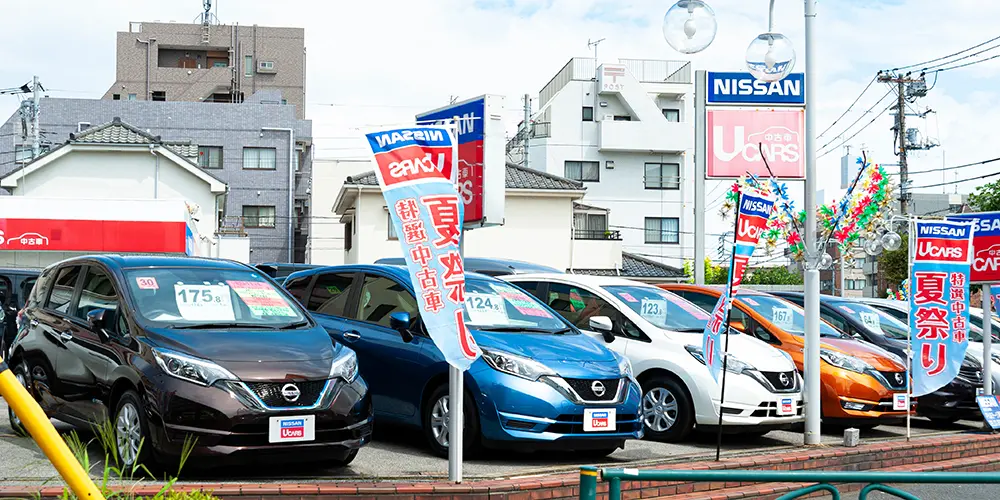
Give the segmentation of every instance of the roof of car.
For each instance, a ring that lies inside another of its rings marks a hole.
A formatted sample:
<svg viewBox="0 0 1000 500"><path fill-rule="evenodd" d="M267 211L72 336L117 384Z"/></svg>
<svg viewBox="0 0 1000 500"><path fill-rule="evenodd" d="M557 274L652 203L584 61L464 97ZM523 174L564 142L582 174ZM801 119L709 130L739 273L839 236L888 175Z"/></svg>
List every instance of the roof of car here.
<svg viewBox="0 0 1000 500"><path fill-rule="evenodd" d="M81 260L95 260L112 267L127 268L166 267L192 267L248 270L247 265L232 260L184 256L98 254L96 255L86 255L65 260L63 263L69 263Z"/></svg>
<svg viewBox="0 0 1000 500"><path fill-rule="evenodd" d="M597 287L604 286L653 286L640 282L624 278L612 276L586 275L558 273L527 273L501 277L500 279L509 280L513 282L519 281L542 280L558 280Z"/></svg>
<svg viewBox="0 0 1000 500"><path fill-rule="evenodd" d="M295 272L289 275L285 278L286 282L289 280L321 273L336 272L364 272L369 271L386 273L403 282L410 282L410 276L407 267L401 265L383 264L343 264L345 265L323 266ZM465 272L466 277L470 277L495 281L500 281L495 278L482 274L471 272Z"/></svg>

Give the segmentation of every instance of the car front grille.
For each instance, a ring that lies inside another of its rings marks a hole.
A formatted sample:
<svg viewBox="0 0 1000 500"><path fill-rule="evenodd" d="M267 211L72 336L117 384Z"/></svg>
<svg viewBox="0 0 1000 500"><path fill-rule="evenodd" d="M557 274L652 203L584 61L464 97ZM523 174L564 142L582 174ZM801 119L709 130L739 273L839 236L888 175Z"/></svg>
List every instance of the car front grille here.
<svg viewBox="0 0 1000 500"><path fill-rule="evenodd" d="M906 380L906 373L904 372L879 371L879 372L888 384L890 389L899 390L905 390L907 385ZM897 374L900 377L897 379Z"/></svg>
<svg viewBox="0 0 1000 500"><path fill-rule="evenodd" d="M246 386L267 406L273 408L301 408L315 406L327 383L326 379L317 381L293 382L281 382L277 383L267 382L245 382ZM290 401L283 396L283 390L288 386L294 386L300 393L297 399Z"/></svg>
<svg viewBox="0 0 1000 500"><path fill-rule="evenodd" d="M968 366L968 364L963 364L960 368L959 375L974 384L981 384L983 381L983 374L981 368L973 366Z"/></svg>
<svg viewBox="0 0 1000 500"><path fill-rule="evenodd" d="M795 392L798 388L797 377L795 371L779 372L772 372L762 371L761 373L771 385L775 392ZM784 380L782 377L784 374Z"/></svg>
<svg viewBox="0 0 1000 500"><path fill-rule="evenodd" d="M621 379L567 379L565 381L580 397L583 401L614 401L618 395L618 391ZM600 390L603 386L603 392Z"/></svg>

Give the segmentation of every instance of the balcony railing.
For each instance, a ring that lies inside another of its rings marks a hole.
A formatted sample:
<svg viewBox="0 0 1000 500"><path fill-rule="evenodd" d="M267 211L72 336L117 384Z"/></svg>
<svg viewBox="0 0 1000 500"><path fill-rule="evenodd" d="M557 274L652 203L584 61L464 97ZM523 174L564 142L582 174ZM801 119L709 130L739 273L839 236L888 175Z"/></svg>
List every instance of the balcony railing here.
<svg viewBox="0 0 1000 500"><path fill-rule="evenodd" d="M580 229L574 229L574 239L581 240L610 240L614 241L621 240L621 236L620 231Z"/></svg>
<svg viewBox="0 0 1000 500"><path fill-rule="evenodd" d="M240 216L225 216L220 218L217 234L222 235L228 235L247 236L246 227L244 221L244 217Z"/></svg>

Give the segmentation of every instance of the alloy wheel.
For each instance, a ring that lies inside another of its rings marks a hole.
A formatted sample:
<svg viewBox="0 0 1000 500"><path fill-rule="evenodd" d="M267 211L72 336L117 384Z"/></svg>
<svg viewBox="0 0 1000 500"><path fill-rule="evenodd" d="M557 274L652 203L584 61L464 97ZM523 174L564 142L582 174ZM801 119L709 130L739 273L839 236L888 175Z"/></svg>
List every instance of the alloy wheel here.
<svg viewBox="0 0 1000 500"><path fill-rule="evenodd" d="M130 466L136 461L141 443L141 427L138 410L130 403L125 403L120 410L116 422L115 429L116 441L118 453L123 465Z"/></svg>
<svg viewBox="0 0 1000 500"><path fill-rule="evenodd" d="M644 394L642 401L642 411L644 424L650 429L656 432L664 432L670 429L676 422L678 415L678 403L672 392L663 387L654 387Z"/></svg>
<svg viewBox="0 0 1000 500"><path fill-rule="evenodd" d="M447 395L438 399L433 406L431 412L431 429L434 439L440 446L449 447L449 398Z"/></svg>
<svg viewBox="0 0 1000 500"><path fill-rule="evenodd" d="M15 370L15 377L18 383L27 390L27 381L21 370ZM23 427L22 423L20 419L15 412L11 411L10 414L11 423L13 428Z"/></svg>

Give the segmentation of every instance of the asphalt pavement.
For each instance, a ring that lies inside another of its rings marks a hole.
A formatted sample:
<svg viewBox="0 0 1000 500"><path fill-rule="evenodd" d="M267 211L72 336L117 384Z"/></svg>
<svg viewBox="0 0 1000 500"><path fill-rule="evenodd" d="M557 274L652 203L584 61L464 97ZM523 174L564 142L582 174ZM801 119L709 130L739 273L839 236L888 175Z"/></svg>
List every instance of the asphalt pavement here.
<svg viewBox="0 0 1000 500"><path fill-rule="evenodd" d="M407 429L387 429L383 427L377 430L374 442L363 449L350 467L325 469L307 465L273 465L184 472L182 480L199 482L274 482L298 479L402 479L424 480L447 478L447 460L432 456L425 446L421 432ZM31 439L15 436L9 426L6 403L0 398L0 472L0 484L61 484L58 474ZM593 465L593 462L582 462L572 454L499 452L487 451L483 455L466 461L463 467L466 479L520 477L560 471L576 470L580 465ZM604 463L613 466L640 466L669 461L691 461L714 456L715 434L695 434L687 443L673 444L644 441L627 441L626 448L613 453ZM796 447L802 444L802 432L773 431L762 437L724 435L723 455L743 455L763 450L773 451L785 447ZM919 418L913 418L911 436L958 432L979 428L981 423L962 422L943 428ZM862 442L881 441L905 436L905 426L881 426L861 434ZM833 446L843 441L840 431L823 434L823 442ZM92 462L104 455L94 444L91 448ZM54 420L60 432L69 432L73 427ZM92 438L87 432L77 431L84 440ZM963 495L964 500L972 500L980 497ZM994 494L991 499L1000 498L1000 494Z"/></svg>

